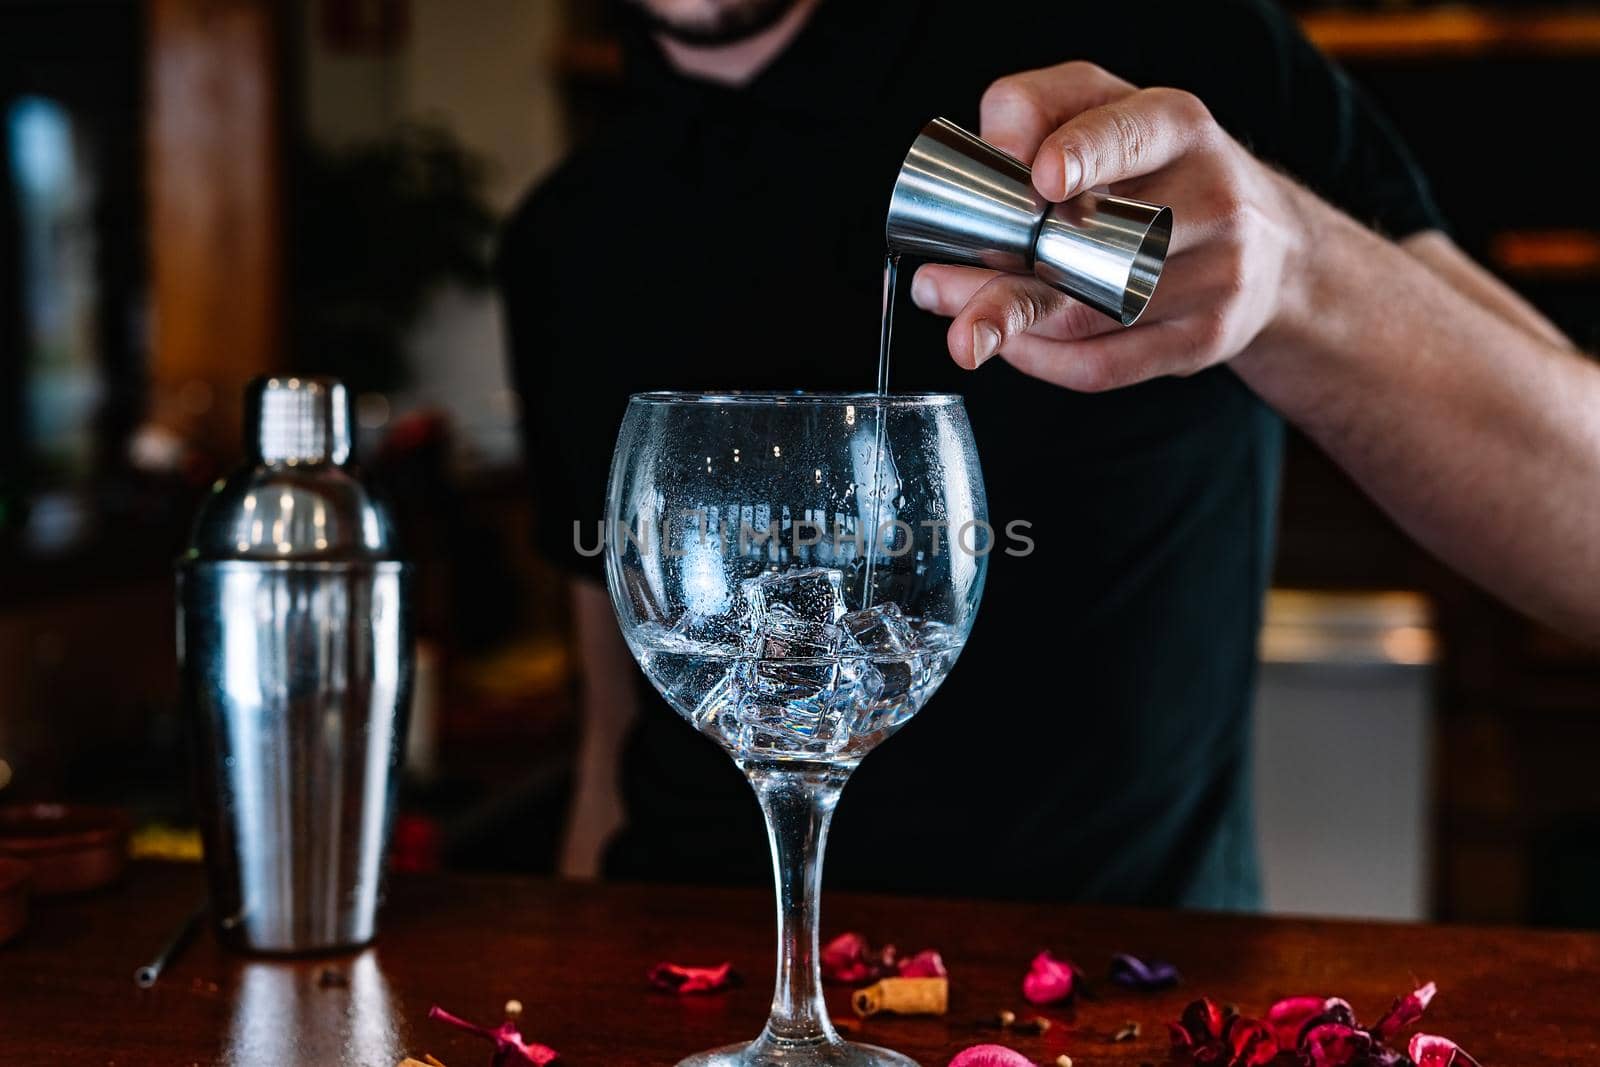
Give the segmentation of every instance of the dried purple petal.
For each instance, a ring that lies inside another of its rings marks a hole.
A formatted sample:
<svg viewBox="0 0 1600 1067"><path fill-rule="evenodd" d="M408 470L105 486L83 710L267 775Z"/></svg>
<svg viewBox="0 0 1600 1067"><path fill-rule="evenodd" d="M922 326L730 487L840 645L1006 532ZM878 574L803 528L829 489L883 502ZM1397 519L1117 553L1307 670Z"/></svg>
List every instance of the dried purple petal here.
<svg viewBox="0 0 1600 1067"><path fill-rule="evenodd" d="M1146 961L1128 954L1117 954L1112 957L1109 976L1111 981L1126 988L1143 991L1161 990L1177 985L1181 980L1177 967L1168 961L1156 960Z"/></svg>
<svg viewBox="0 0 1600 1067"><path fill-rule="evenodd" d="M1481 1067L1478 1061L1449 1039L1440 1036L1418 1033L1411 1038L1408 1048L1409 1055L1418 1067Z"/></svg>
<svg viewBox="0 0 1600 1067"><path fill-rule="evenodd" d="M543 1045L525 1041L512 1020L508 1019L497 1028L491 1029L471 1023L435 1005L430 1008L428 1017L495 1042L496 1051L491 1061L491 1067L543 1067L556 1061L559 1057L555 1050Z"/></svg>
<svg viewBox="0 0 1600 1067"><path fill-rule="evenodd" d="M1032 1060L1006 1047L992 1044L984 1044L970 1047L959 1052L950 1062L948 1067L1035 1067Z"/></svg>
<svg viewBox="0 0 1600 1067"><path fill-rule="evenodd" d="M647 975L648 981L656 989L680 995L718 992L737 982L737 975L733 972L731 964L726 962L714 967L694 967L662 962L654 966Z"/></svg>
<svg viewBox="0 0 1600 1067"><path fill-rule="evenodd" d="M1034 1005L1045 1005L1071 999L1082 973L1070 961L1058 960L1047 951L1038 954L1031 963L1029 973L1023 978L1022 991L1025 999Z"/></svg>
<svg viewBox="0 0 1600 1067"><path fill-rule="evenodd" d="M1387 1041L1394 1037L1402 1030L1418 1021L1437 992L1436 984L1430 981L1404 997L1396 998L1389 1010L1371 1029L1372 1035L1380 1041Z"/></svg>

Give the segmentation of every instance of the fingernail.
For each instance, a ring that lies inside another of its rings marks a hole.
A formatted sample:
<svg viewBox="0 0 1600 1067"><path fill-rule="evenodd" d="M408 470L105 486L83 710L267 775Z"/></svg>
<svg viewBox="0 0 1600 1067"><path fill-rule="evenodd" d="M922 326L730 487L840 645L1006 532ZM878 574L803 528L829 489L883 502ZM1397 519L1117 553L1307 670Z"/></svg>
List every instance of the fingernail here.
<svg viewBox="0 0 1600 1067"><path fill-rule="evenodd" d="M913 279L911 290L911 296L914 304L924 310L934 310L937 299L936 287L919 272Z"/></svg>
<svg viewBox="0 0 1600 1067"><path fill-rule="evenodd" d="M1062 160L1063 198L1070 197L1074 193L1081 178L1081 166L1075 154L1070 152L1063 152Z"/></svg>
<svg viewBox="0 0 1600 1067"><path fill-rule="evenodd" d="M975 365L980 364L993 355L999 346L1001 339L1001 333L987 322L980 321L973 326L973 352Z"/></svg>

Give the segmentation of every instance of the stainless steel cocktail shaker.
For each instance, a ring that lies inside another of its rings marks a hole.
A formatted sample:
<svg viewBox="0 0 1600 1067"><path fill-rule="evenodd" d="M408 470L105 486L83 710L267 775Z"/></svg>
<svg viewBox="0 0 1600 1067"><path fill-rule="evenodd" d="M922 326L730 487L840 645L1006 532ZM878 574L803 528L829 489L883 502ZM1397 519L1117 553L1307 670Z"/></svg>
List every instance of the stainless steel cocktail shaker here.
<svg viewBox="0 0 1600 1067"><path fill-rule="evenodd" d="M201 818L213 916L223 941L251 951L290 953L327 951L372 940L404 741L412 673L412 643L408 567L399 560L389 516L349 468L352 432L348 394L339 382L323 378L268 378L252 383L247 398L249 462L216 485L199 513L189 547L178 565L180 659L187 713L193 723Z"/></svg>
<svg viewBox="0 0 1600 1067"><path fill-rule="evenodd" d="M885 236L891 252L1036 276L1127 326L1136 321L1152 297L1163 267L1172 228L1172 212L1167 208L1089 190L1061 204L1053 204L1034 190L1028 166L943 118L928 123L911 147L893 188Z"/></svg>

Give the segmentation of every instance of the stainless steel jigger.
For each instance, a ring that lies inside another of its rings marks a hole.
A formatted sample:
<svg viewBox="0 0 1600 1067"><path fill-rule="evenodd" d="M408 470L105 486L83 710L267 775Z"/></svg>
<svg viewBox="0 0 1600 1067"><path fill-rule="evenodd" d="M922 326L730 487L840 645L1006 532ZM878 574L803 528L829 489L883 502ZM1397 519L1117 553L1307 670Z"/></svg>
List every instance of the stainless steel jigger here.
<svg viewBox="0 0 1600 1067"><path fill-rule="evenodd" d="M886 227L888 250L944 262L979 266L1012 273L1029 273L1127 326L1134 323L1146 307L1160 278L1171 234L1172 214L1169 208L1091 191L1055 205L1035 191L1027 165L941 117L924 127L908 153L893 190Z"/></svg>

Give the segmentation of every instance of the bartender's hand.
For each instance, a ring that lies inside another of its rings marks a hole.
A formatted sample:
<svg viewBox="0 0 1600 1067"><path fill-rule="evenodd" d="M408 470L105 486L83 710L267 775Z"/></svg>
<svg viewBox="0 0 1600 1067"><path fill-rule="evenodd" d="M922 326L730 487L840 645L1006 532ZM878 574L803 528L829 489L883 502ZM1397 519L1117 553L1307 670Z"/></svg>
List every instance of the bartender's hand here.
<svg viewBox="0 0 1600 1067"><path fill-rule="evenodd" d="M1094 187L1108 186L1113 193L1172 207L1175 223L1165 270L1150 305L1134 328L1125 328L1034 278L957 266L929 265L917 271L912 298L923 309L954 318L947 334L950 354L969 370L998 354L1023 372L1073 390L1101 391L1164 375L1187 375L1234 357L1272 327L1293 299L1294 279L1307 231L1296 202L1304 191L1257 160L1221 128L1198 97L1175 89L1138 89L1091 64L1074 62L1000 79L981 98L981 137L1032 165L1034 186L1055 203Z"/></svg>

